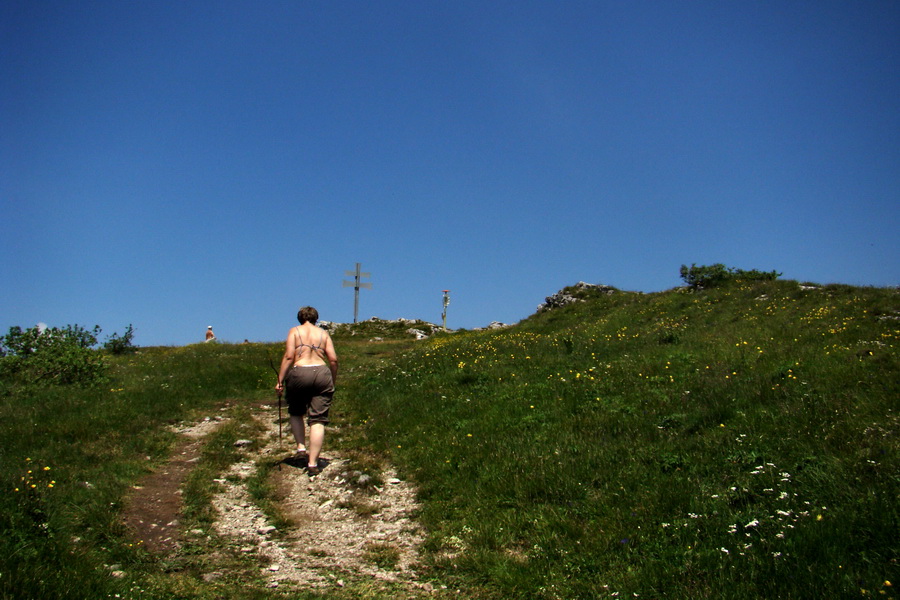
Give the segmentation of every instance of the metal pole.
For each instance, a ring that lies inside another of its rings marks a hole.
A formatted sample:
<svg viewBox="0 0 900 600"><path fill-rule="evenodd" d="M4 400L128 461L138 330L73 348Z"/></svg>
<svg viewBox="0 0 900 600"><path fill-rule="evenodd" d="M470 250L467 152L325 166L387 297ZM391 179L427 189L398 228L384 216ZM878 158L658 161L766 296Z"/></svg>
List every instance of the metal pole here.
<svg viewBox="0 0 900 600"><path fill-rule="evenodd" d="M354 277L353 282L343 281L343 287L354 287L354 317L353 322L355 325L358 321L359 292L361 288L372 289L372 284L368 282L364 283L361 282L361 278L371 276L371 274L367 272L361 272L361 263L356 263L355 271L345 271L345 275Z"/></svg>
<svg viewBox="0 0 900 600"><path fill-rule="evenodd" d="M278 415L279 437L278 451L280 452L282 448L282 396L283 390L277 392L278 402ZM276 383L278 383L278 378L281 372L276 368L271 356L267 350L266 354L272 368L276 375ZM281 461L278 464L278 469L281 470Z"/></svg>
<svg viewBox="0 0 900 600"><path fill-rule="evenodd" d="M360 272L361 264L356 262L355 279L355 284L354 288L355 292L354 307L354 324L356 324L358 320L358 305L359 301L360 279Z"/></svg>
<svg viewBox="0 0 900 600"><path fill-rule="evenodd" d="M442 315L443 325L443 329L446 333L447 329L446 322L447 307L450 303L449 290L443 290L443 311Z"/></svg>

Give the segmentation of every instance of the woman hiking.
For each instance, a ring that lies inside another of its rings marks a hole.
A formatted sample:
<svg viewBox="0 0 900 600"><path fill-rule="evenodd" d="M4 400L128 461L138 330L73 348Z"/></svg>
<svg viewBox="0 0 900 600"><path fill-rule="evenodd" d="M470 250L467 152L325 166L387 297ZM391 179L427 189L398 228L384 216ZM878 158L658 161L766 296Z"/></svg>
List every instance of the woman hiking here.
<svg viewBox="0 0 900 600"><path fill-rule="evenodd" d="M329 422L329 412L334 392L338 369L338 359L331 337L328 332L317 326L318 313L315 308L307 306L300 309L297 316L300 325L292 328L287 335L285 353L283 357L275 391L280 394L284 391L290 417L290 425L297 444L297 456L307 455L307 473L313 478L321 472L318 460L324 441L325 427ZM306 444L304 416L306 416L310 431L308 448Z"/></svg>

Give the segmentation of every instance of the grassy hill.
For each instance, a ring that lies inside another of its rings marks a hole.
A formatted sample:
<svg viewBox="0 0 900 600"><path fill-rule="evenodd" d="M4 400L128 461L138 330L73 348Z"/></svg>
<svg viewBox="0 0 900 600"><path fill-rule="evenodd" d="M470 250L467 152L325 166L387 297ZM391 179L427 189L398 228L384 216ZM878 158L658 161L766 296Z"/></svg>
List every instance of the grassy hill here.
<svg viewBox="0 0 900 600"><path fill-rule="evenodd" d="M363 377L354 397L365 400L354 409L371 439L420 483L434 562L445 576L480 583L488 597L577 598L620 596L691 598L800 598L895 594L884 582L898 579L898 352L900 304L896 290L828 286L805 289L793 281L771 281L696 292L680 289L657 294L604 294L533 317L509 330L441 337Z"/></svg>
<svg viewBox="0 0 900 600"><path fill-rule="evenodd" d="M571 292L586 300L539 314L505 330L438 334L425 341L334 334L342 365L335 434L325 443L373 463L389 461L420 488L421 522L428 532L423 577L469 598L756 598L897 597L900 475L898 448L900 297L896 289L803 286L791 281L762 281L697 291L678 289L655 294ZM140 355L113 358L109 384L99 388L4 389L0 400L2 493L0 497L0 595L9 597L284 597L249 584L237 589L199 582L189 555L174 569L132 547L116 516L123 496L139 477L165 456L175 437L166 424L207 414L227 401L240 422L242 405L270 398L272 377L266 353L278 359L278 346L249 344L143 349ZM126 564L134 576L128 583L112 579L100 565ZM201 492L185 494L198 497L186 519L206 519ZM354 597L350 591L336 591L327 597Z"/></svg>

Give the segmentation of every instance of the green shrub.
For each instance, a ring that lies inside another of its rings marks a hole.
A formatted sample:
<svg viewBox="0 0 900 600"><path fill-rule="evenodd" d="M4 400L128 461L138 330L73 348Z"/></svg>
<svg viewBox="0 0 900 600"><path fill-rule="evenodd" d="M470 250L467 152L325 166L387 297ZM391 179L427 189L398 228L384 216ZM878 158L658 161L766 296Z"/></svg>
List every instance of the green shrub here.
<svg viewBox="0 0 900 600"><path fill-rule="evenodd" d="M694 264L689 267L681 265L680 276L691 288L699 289L716 287L730 281L768 281L778 279L782 274L775 271L765 272L754 269L748 270L729 268L720 263L698 266Z"/></svg>
<svg viewBox="0 0 900 600"><path fill-rule="evenodd" d="M103 346L104 350L116 355L124 354L136 350L132 342L134 334L133 326L130 323L121 337L115 332L109 336Z"/></svg>
<svg viewBox="0 0 900 600"><path fill-rule="evenodd" d="M69 325L64 328L50 328L42 330L36 327L24 330L17 326L11 327L8 333L0 339L0 376L9 383L24 385L64 385L68 384L91 385L102 381L106 372L106 366L101 355L93 349L97 342L96 336L101 332L98 325L92 330L87 330L77 325Z"/></svg>

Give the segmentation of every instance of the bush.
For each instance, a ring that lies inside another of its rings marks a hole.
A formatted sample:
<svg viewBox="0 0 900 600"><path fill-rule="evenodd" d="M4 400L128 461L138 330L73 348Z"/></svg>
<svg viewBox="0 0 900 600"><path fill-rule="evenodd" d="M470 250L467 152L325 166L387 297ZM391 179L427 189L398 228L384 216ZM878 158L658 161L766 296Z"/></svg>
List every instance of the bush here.
<svg viewBox="0 0 900 600"><path fill-rule="evenodd" d="M130 323L121 337L115 332L109 336L103 346L104 350L116 355L124 354L136 350L132 343L134 332L132 325Z"/></svg>
<svg viewBox="0 0 900 600"><path fill-rule="evenodd" d="M747 281L764 281L775 280L783 274L775 271L765 272L754 269L749 271L740 269L730 268L720 263L711 265L700 265L692 264L690 268L685 265L681 265L680 276L690 287L696 289L713 288L734 280Z"/></svg>
<svg viewBox="0 0 900 600"><path fill-rule="evenodd" d="M0 377L20 385L64 385L69 384L90 385L100 382L105 376L106 367L101 356L93 348L97 343L97 335L101 332L98 325L92 330L87 330L77 325L70 325L63 328L51 328L42 330L36 327L24 330L17 326L11 327L7 335L0 337Z"/></svg>

